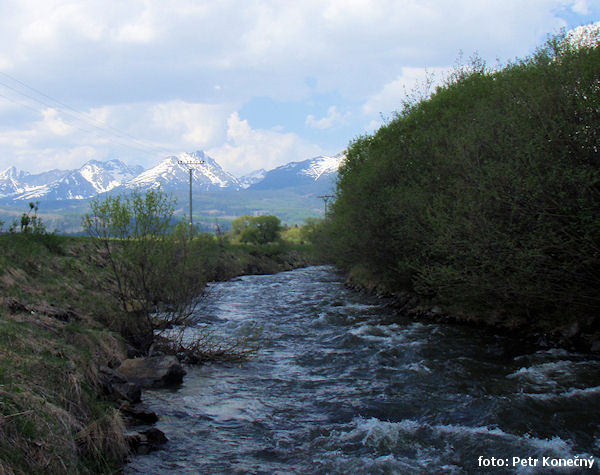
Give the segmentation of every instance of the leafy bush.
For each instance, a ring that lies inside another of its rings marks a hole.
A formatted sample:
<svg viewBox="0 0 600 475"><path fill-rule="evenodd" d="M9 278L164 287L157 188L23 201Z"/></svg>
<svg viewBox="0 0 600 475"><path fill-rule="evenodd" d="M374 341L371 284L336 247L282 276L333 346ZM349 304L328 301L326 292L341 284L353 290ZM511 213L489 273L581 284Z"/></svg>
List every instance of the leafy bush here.
<svg viewBox="0 0 600 475"><path fill-rule="evenodd" d="M93 238L99 252L108 262L114 281L106 283L106 287L118 300L125 317L119 320L120 330L130 341L143 351L147 351L151 346L157 332L174 325L188 325L194 322L194 311L203 294L206 282L202 256L203 245L201 241L196 242L185 223L181 222L173 229L174 202L171 197L159 191L151 190L142 195L136 192L127 197L109 197L92 201L90 205L91 213L85 216L83 226Z"/></svg>
<svg viewBox="0 0 600 475"><path fill-rule="evenodd" d="M327 225L330 249L337 263L345 268L362 267L393 290L407 288L445 303L460 302L465 309L482 311L498 310L527 317L565 319L580 314L597 314L599 307L600 227L596 210L600 209L600 54L597 40L577 49L560 37L551 40L531 57L491 72L480 62L458 71L428 99L406 104L394 119L371 136L358 137L347 149L347 158L340 171L336 196Z"/></svg>
<svg viewBox="0 0 600 475"><path fill-rule="evenodd" d="M269 215L263 215L256 217L244 216L234 219L232 223L232 229L233 235L237 237L241 243L252 243L262 245L275 241L279 239L282 228L280 219L275 216Z"/></svg>

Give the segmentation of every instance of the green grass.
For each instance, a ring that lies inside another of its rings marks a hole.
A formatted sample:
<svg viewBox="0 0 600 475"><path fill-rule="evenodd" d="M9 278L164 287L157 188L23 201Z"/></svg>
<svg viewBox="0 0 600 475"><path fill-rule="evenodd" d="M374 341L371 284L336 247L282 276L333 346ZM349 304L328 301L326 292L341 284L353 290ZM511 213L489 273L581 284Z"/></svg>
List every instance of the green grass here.
<svg viewBox="0 0 600 475"><path fill-rule="evenodd" d="M110 273L101 255L97 253L89 238L16 234L0 235L0 373L0 473L104 473L117 469L126 449L123 438L124 427L113 403L104 399L99 390L97 367L124 356L122 338L109 330L121 328L122 320L117 305L106 290ZM221 280L248 273L270 273L311 264L311 246L281 242L263 246L234 244L205 235L195 241L202 251L202 265L210 280ZM53 317L47 311L57 308L70 311L74 318L65 322Z"/></svg>
<svg viewBox="0 0 600 475"><path fill-rule="evenodd" d="M125 449L121 424L112 405L99 394L95 367L123 354L118 338L106 330L95 317L110 309L107 299L94 284L103 271L90 257L87 241L55 236L15 235L0 235L1 254L0 259L0 473L94 473L110 471L118 467ZM65 322L44 314L49 306L70 309L78 320Z"/></svg>

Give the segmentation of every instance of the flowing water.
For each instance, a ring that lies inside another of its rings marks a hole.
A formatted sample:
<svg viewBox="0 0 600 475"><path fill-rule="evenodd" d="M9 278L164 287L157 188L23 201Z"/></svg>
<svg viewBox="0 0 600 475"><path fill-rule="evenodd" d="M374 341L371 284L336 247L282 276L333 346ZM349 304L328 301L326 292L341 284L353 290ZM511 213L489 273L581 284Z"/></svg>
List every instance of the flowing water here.
<svg viewBox="0 0 600 475"><path fill-rule="evenodd" d="M161 417L157 425L170 439L162 450L132 458L124 473L276 474L351 473L389 474L394 473L597 473L600 450L600 361L560 349L541 350L510 339L463 326L417 322L397 314L378 300L345 288L341 277L327 267L314 267L266 276L249 276L215 285L200 311L221 335L234 335L256 325L262 326L262 348L255 358L241 364L212 364L189 368L183 385L176 389L145 391L143 400ZM572 464L561 469L550 464Z"/></svg>

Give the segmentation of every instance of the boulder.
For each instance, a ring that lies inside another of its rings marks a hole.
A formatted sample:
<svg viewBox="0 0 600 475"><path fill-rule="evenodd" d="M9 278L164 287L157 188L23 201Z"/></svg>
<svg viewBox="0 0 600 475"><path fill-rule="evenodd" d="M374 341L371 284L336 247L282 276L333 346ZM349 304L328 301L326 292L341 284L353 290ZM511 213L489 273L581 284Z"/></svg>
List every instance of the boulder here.
<svg viewBox="0 0 600 475"><path fill-rule="evenodd" d="M131 403L136 403L140 401L141 397L141 389L139 385L133 382L128 381L125 377L118 372L106 366L101 366L99 369L99 380L103 389L105 394L111 398L118 401L127 401Z"/></svg>
<svg viewBox="0 0 600 475"><path fill-rule="evenodd" d="M186 372L175 356L154 356L129 359L124 360L118 370L127 380L143 387L164 387L181 383Z"/></svg>
<svg viewBox="0 0 600 475"><path fill-rule="evenodd" d="M142 437L139 433L131 431L127 431L124 435L125 440L129 447L134 453L137 452L142 443Z"/></svg>
<svg viewBox="0 0 600 475"><path fill-rule="evenodd" d="M136 454L147 454L151 452L159 449L161 445L165 444L168 440L164 433L160 430L156 428L152 428L145 430L138 433L140 437L140 444L135 448Z"/></svg>
<svg viewBox="0 0 600 475"><path fill-rule="evenodd" d="M140 432L145 438L149 445L156 446L161 445L167 443L168 439L162 431L154 427L153 427Z"/></svg>
<svg viewBox="0 0 600 475"><path fill-rule="evenodd" d="M127 402L125 402L118 408L125 417L128 423L132 425L148 424L152 424L158 421L158 415L154 412L140 405L133 405Z"/></svg>

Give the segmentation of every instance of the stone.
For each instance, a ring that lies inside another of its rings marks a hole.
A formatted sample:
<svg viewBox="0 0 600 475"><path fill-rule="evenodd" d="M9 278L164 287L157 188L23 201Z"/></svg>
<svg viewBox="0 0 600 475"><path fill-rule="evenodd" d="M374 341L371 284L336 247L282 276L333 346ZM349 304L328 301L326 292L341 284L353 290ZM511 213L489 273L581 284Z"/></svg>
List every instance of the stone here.
<svg viewBox="0 0 600 475"><path fill-rule="evenodd" d="M125 438L128 443L130 448L136 453L141 455L146 454L159 449L161 445L165 444L168 440L164 433L160 430L156 428L152 428L139 432L128 432L125 434Z"/></svg>
<svg viewBox="0 0 600 475"><path fill-rule="evenodd" d="M125 402L118 408L131 424L137 425L142 424L152 424L158 421L158 415L154 412L146 408L139 405L132 405L127 402Z"/></svg>
<svg viewBox="0 0 600 475"><path fill-rule="evenodd" d="M430 314L436 316L434 315L439 315L442 313L442 309L438 306L437 305L432 308L431 308L429 312Z"/></svg>
<svg viewBox="0 0 600 475"><path fill-rule="evenodd" d="M135 432L131 432L129 431L124 434L124 436L125 440L129 447L132 451L137 452L142 442L142 437L139 433Z"/></svg>
<svg viewBox="0 0 600 475"><path fill-rule="evenodd" d="M127 380L143 387L164 387L181 383L186 372L175 356L153 356L151 357L145 357L129 359L124 360L118 370Z"/></svg>
<svg viewBox="0 0 600 475"><path fill-rule="evenodd" d="M138 384L131 382L124 383L116 383L112 385L113 392L115 396L119 399L134 403L140 402L141 398L141 388Z"/></svg>
<svg viewBox="0 0 600 475"><path fill-rule="evenodd" d="M99 366L99 379L105 394L117 401L127 401L131 403L138 403L141 399L141 389L140 385L129 381L121 374L117 371L106 366Z"/></svg>
<svg viewBox="0 0 600 475"><path fill-rule="evenodd" d="M165 444L169 440L162 431L154 427L141 431L141 433L146 439L148 443L153 446Z"/></svg>

